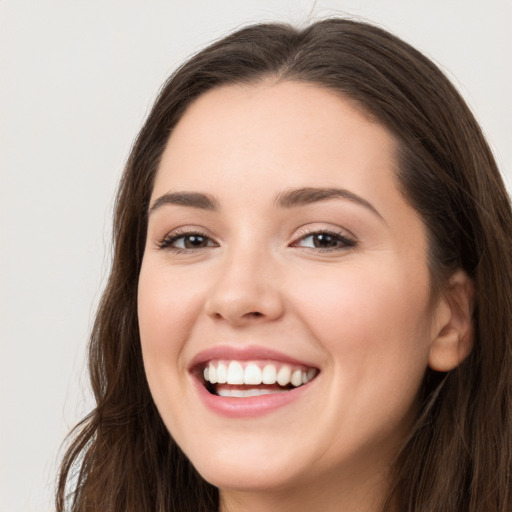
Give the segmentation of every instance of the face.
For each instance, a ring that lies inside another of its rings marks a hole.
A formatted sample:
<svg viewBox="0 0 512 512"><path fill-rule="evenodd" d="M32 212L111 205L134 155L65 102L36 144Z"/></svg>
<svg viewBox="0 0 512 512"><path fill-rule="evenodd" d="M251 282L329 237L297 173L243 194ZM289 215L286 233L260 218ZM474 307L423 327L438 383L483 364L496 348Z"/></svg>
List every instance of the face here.
<svg viewBox="0 0 512 512"><path fill-rule="evenodd" d="M204 478L224 491L293 490L315 481L340 482L363 476L369 481L388 465L414 416L417 395L427 364L435 326L427 264L425 230L421 220L397 189L394 137L336 93L306 84L288 82L247 86L224 86L204 94L187 110L170 137L158 170L151 199L146 247L139 281L138 310L144 364L152 395L168 430Z"/></svg>

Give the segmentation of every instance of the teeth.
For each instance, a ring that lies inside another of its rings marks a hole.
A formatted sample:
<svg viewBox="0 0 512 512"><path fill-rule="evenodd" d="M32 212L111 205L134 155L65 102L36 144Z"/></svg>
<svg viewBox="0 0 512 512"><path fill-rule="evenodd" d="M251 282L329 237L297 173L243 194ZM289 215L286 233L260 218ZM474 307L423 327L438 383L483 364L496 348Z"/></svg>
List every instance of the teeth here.
<svg viewBox="0 0 512 512"><path fill-rule="evenodd" d="M249 397L259 396L279 393L286 392L286 390L272 389L250 389L246 390L232 389L220 389L218 392L218 396L227 397L236 397L240 398Z"/></svg>
<svg viewBox="0 0 512 512"><path fill-rule="evenodd" d="M312 368L308 370L301 368L293 367L287 364L278 365L280 364L267 363L262 367L261 363L253 362L243 363L239 361L211 361L203 370L203 375L204 381L213 384L246 385L273 385L278 384L282 387L286 387L290 385L297 387L306 384L316 376L317 370ZM263 394L271 391L265 389ZM242 390L245 392L254 390ZM232 396L230 395L220 395L223 396ZM250 396L245 394L242 396Z"/></svg>
<svg viewBox="0 0 512 512"><path fill-rule="evenodd" d="M223 384L227 382L227 366L223 363L220 362L217 367L217 381L219 384Z"/></svg>
<svg viewBox="0 0 512 512"><path fill-rule="evenodd" d="M231 361L228 367L227 374L227 383L233 385L237 385L244 384L244 370L242 366L239 362L235 361ZM210 368L211 370L212 363L210 363Z"/></svg>
<svg viewBox="0 0 512 512"><path fill-rule="evenodd" d="M283 365L280 369L277 374L277 383L281 386L285 386L289 384L290 383L291 375L291 368L287 365Z"/></svg>
<svg viewBox="0 0 512 512"><path fill-rule="evenodd" d="M210 383L215 384L217 383L217 373L216 368L211 362L209 365L209 379Z"/></svg>
<svg viewBox="0 0 512 512"><path fill-rule="evenodd" d="M297 387L301 385L302 383L302 372L299 370L295 370L291 375L291 384L295 387Z"/></svg>
<svg viewBox="0 0 512 512"><path fill-rule="evenodd" d="M244 383L250 385L258 385L262 383L262 372L258 366L253 363L251 363L246 366L244 373Z"/></svg>
<svg viewBox="0 0 512 512"><path fill-rule="evenodd" d="M263 369L262 376L262 380L263 384L269 384L271 385L276 383L277 381L277 372L275 366L270 364L267 364Z"/></svg>

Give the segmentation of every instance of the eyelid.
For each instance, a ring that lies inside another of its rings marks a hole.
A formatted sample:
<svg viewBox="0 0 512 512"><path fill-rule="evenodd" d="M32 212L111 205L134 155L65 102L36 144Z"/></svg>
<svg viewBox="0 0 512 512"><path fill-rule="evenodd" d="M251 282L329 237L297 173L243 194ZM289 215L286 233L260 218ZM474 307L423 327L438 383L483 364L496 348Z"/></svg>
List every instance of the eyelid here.
<svg viewBox="0 0 512 512"><path fill-rule="evenodd" d="M169 250L178 253L189 252L193 252L218 246L218 244L212 236L203 228L192 226L187 226L174 229L163 236L156 241L157 248L161 250ZM208 245L204 247L190 248L181 248L173 246L172 244L181 238L185 238L188 236L194 236L194 235L203 237L215 245Z"/></svg>
<svg viewBox="0 0 512 512"><path fill-rule="evenodd" d="M176 253L197 252L204 249L208 249L220 246L213 236L209 234L208 230L200 227L191 225L176 228L166 234L155 242L158 249L163 250L169 250ZM358 244L357 238L349 231L338 226L327 227L326 225L321 226L307 225L299 228L295 234L293 241L288 246L301 248L300 242L311 236L325 234L336 238L342 244L335 247L302 247L302 249L309 250L316 252L327 252L347 250L354 247ZM172 245L178 240L195 235L201 237L207 240L207 245L203 246L183 248Z"/></svg>
<svg viewBox="0 0 512 512"><path fill-rule="evenodd" d="M345 228L335 225L327 223L321 223L309 223L299 227L294 234L294 239L313 234L321 233L325 232L328 233L337 234L345 238L350 239L355 242L359 240L352 232Z"/></svg>
<svg viewBox="0 0 512 512"><path fill-rule="evenodd" d="M303 247L303 249L311 250L317 252L327 252L348 250L357 246L359 242L357 238L352 233L345 229L338 227L330 227L322 226L314 227L310 225L299 228L294 237L294 241L289 245L293 247L299 247L299 242L309 237L314 235L327 234L335 237L344 244L342 246L329 248L319 248Z"/></svg>

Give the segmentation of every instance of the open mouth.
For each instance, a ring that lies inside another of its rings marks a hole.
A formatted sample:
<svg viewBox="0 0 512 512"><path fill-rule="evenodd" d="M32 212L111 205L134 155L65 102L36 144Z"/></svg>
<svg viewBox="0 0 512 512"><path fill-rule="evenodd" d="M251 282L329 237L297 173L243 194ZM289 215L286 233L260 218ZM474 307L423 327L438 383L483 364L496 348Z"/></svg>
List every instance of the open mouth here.
<svg viewBox="0 0 512 512"><path fill-rule="evenodd" d="M237 398L252 397L287 392L307 384L313 380L319 373L316 368L270 361L211 360L197 367L198 377L206 388L211 394L223 397L233 397Z"/></svg>

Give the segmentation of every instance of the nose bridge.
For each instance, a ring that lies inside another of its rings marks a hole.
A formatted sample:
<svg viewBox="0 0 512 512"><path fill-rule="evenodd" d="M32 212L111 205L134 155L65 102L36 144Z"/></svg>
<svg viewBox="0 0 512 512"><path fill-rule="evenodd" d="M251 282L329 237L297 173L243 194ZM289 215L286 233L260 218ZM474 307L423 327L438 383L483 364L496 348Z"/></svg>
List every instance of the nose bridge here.
<svg viewBox="0 0 512 512"><path fill-rule="evenodd" d="M277 263L274 258L269 244L249 236L241 236L238 240L226 248L213 285L208 298L206 308L208 314L218 319L223 318L233 324L242 324L252 321L274 320L282 314L283 307L282 300L276 277Z"/></svg>

